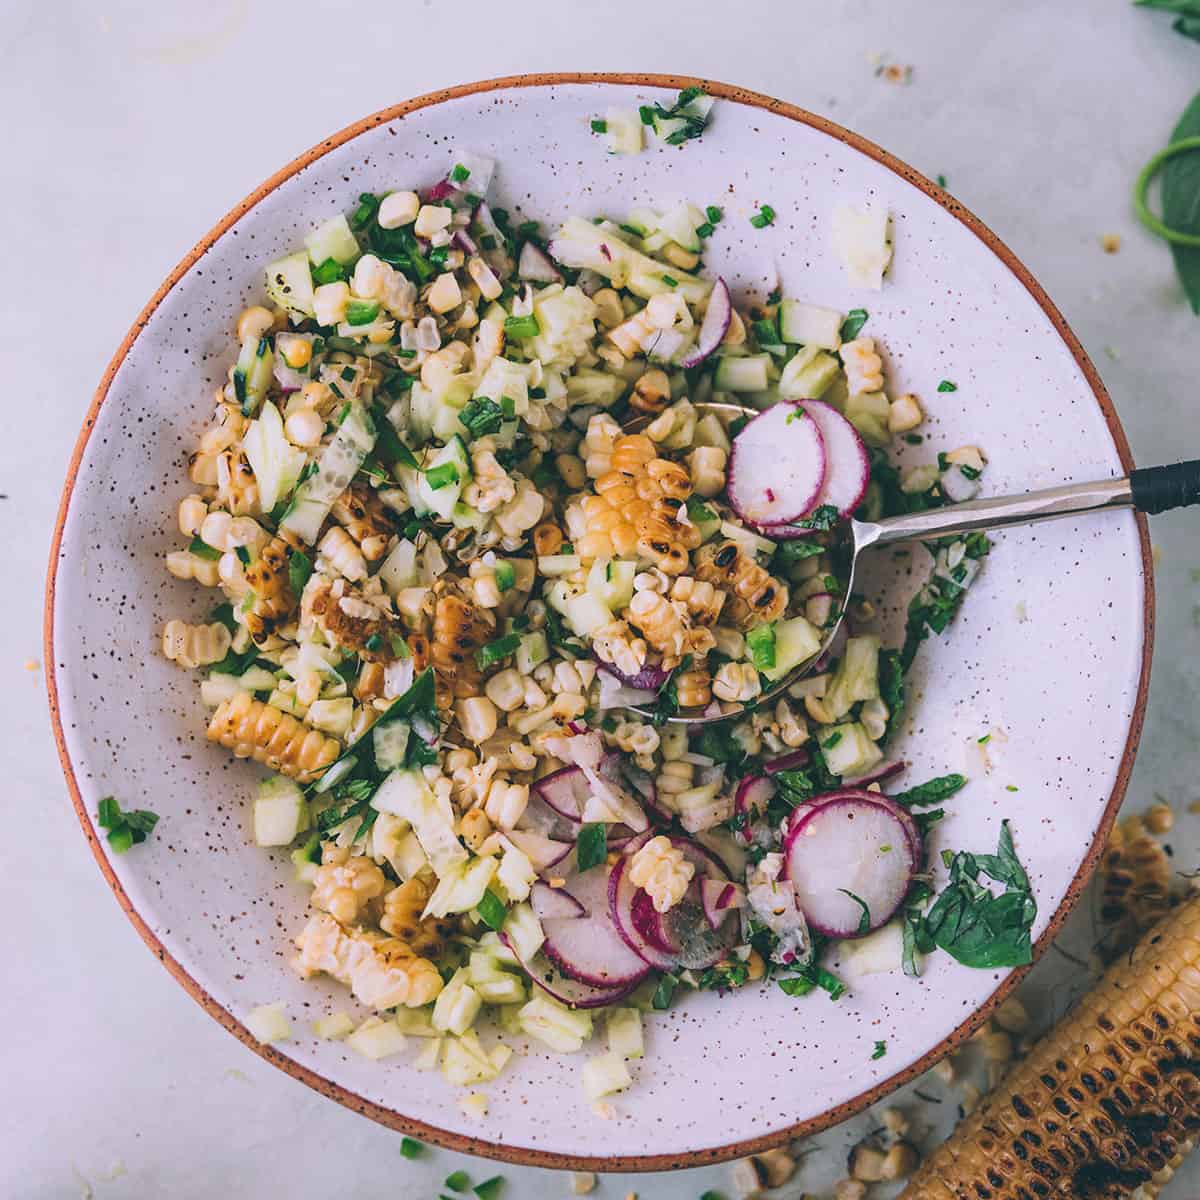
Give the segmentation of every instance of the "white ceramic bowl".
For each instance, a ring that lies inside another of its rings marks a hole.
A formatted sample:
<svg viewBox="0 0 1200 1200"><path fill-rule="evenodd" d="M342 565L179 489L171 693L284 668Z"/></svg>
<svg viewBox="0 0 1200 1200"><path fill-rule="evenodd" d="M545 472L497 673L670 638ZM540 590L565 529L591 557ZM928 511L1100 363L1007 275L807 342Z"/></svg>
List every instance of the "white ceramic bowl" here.
<svg viewBox="0 0 1200 1200"><path fill-rule="evenodd" d="M254 1050L329 1096L414 1136L511 1161L619 1169L666 1168L743 1154L841 1120L925 1067L968 1034L1015 981L1012 972L969 970L935 954L918 982L891 973L866 976L836 1005L821 994L793 1000L772 986L729 997L696 994L650 1024L648 1056L608 1122L595 1117L579 1086L580 1059L530 1048L490 1087L487 1117L468 1119L440 1075L414 1072L406 1056L376 1065L308 1034L310 1019L351 1003L337 985L299 983L286 964L305 900L283 855L259 851L248 839L246 801L259 772L207 743L195 679L161 659L156 647L164 619L201 614L205 598L165 574L163 556L179 542L173 503L188 490L182 466L227 367L235 314L260 294L263 264L291 248L317 222L354 205L358 192L429 185L446 172L457 146L493 155L500 163L496 190L512 210L549 222L573 213L622 215L633 204L718 203L726 216L707 250L709 269L760 295L774 287L824 305L871 310L868 330L888 351L893 388L918 392L930 414L924 446L907 448L912 462L967 442L987 448L989 493L1120 474L1131 466L1127 444L1099 379L1055 309L1009 251L946 193L859 137L781 102L717 84L704 84L719 99L709 131L686 146L614 159L588 125L607 108L667 100L692 78L532 76L461 87L402 104L332 137L269 180L203 239L154 296L109 367L90 410L67 481L48 581L46 634L51 698L64 768L85 831L116 896L153 951L207 1010ZM922 649L902 749L915 780L961 768L973 777L937 830L934 847L993 849L1000 817L1009 816L1040 905L1035 934L1043 950L1093 865L1127 780L1140 727L1150 650L1152 596L1145 522L1127 513L1004 534L950 633ZM871 196L893 215L896 259L880 295L849 287L827 237L834 204ZM93 827L96 801L105 793L163 816L152 841L115 859ZM867 588L891 587L893 636L924 566L919 548L907 559L876 559ZM261 1048L240 1023L256 1004L282 999L298 1036L277 1047ZM779 213L774 227L759 232L747 219L765 201ZM983 772L975 739L993 730L991 774ZM887 1056L871 1060L875 1041L887 1040ZM935 390L944 377L958 383L954 394Z"/></svg>

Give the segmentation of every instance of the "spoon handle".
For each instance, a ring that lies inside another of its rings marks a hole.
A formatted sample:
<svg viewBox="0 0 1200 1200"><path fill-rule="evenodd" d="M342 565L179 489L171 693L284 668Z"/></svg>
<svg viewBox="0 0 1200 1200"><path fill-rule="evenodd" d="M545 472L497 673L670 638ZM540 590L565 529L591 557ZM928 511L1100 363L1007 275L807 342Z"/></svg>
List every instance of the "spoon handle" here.
<svg viewBox="0 0 1200 1200"><path fill-rule="evenodd" d="M1129 477L1084 484L1075 484L1008 497L982 499L869 522L856 522L856 548L930 539L1072 516L1111 508L1130 507L1152 514L1200 502L1200 461L1136 470Z"/></svg>

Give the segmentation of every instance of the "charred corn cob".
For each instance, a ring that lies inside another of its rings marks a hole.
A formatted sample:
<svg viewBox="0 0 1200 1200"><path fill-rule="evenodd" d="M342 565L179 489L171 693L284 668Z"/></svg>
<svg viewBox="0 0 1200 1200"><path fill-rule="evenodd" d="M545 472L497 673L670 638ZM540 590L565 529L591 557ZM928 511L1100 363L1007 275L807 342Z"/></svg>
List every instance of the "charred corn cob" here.
<svg viewBox="0 0 1200 1200"><path fill-rule="evenodd" d="M340 743L269 704L255 700L250 692L240 692L231 698L222 702L213 715L207 731L208 739L220 743L240 758L248 757L280 773L304 782L314 779L337 758L340 752Z"/></svg>
<svg viewBox="0 0 1200 1200"><path fill-rule="evenodd" d="M1169 893L1171 878L1170 864L1162 844L1151 835L1139 817L1131 816L1114 828L1101 863L1101 920L1117 926L1115 943L1111 948L1117 951L1131 944L1137 935L1163 916L1170 907Z"/></svg>
<svg viewBox="0 0 1200 1200"><path fill-rule="evenodd" d="M430 654L439 683L439 705L446 706L451 698L465 698L480 695L482 688L482 673L476 662L475 653L491 636L494 628L485 617L485 610L474 608L457 595L447 594L438 598L434 616Z"/></svg>
<svg viewBox="0 0 1200 1200"><path fill-rule="evenodd" d="M1134 1195L1151 1200L1165 1184L1200 1134L1200 900L1197 896L1147 933L1131 956L1114 963L1098 986L1022 1061L940 1149L930 1157L902 1195L902 1200L1113 1200Z"/></svg>
<svg viewBox="0 0 1200 1200"><path fill-rule="evenodd" d="M712 542L700 550L696 557L694 576L698 580L731 589L733 593L725 607L726 615L741 628L779 618L786 610L789 596L787 587L755 562L753 554L741 548L734 541Z"/></svg>

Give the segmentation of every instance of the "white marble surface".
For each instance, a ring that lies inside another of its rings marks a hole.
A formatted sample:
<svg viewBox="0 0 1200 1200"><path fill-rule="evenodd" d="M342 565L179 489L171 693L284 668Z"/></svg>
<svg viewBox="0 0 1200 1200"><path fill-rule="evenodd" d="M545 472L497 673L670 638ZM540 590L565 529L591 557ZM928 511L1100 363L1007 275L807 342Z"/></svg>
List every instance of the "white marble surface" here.
<svg viewBox="0 0 1200 1200"><path fill-rule="evenodd" d="M18 1197L435 1197L447 1172L465 1165L476 1181L503 1172L509 1200L567 1196L565 1176L501 1168L432 1150L414 1165L399 1156L399 1137L313 1094L247 1052L197 1008L148 954L110 896L82 840L52 752L40 669L41 584L62 475L84 408L110 354L159 280L215 219L276 168L329 132L392 102L451 83L520 71L570 69L679 71L738 82L832 116L947 184L1021 255L1061 307L1102 371L1142 464L1200 454L1192 413L1197 326L1175 285L1167 252L1134 225L1127 196L1135 171L1162 143L1196 86L1200 48L1170 32L1169 21L1115 0L1011 0L997 6L951 0L801 0L733 9L704 0L683 8L608 0L487 6L470 1L356 6L352 18L336 3L211 0L208 4L2 0L0 97L7 120L0 189L8 225L2 350L10 435L0 450L0 537L9 557L0 636L8 782L0 862L9 911L0 938L6 985L0 992L4 1085L0 1090L0 1195ZM1198 582L1195 514L1159 518L1159 633L1149 716L1129 803L1141 808L1159 792L1184 810L1195 786ZM679 1200L728 1185L725 1168L660 1177L603 1179L597 1195ZM828 1186L869 1117L823 1135L784 1197ZM1062 1011L1074 985L1065 960L1052 954L1033 979L1047 1016ZM1195 866L1200 820L1183 816L1173 840L1179 866ZM871 55L914 67L908 87L875 77ZM1182 1200L1200 1190L1200 1161L1164 1194ZM952 1117L953 1095L938 1085L928 1116ZM1091 926L1086 911L1073 924L1072 944L1087 946ZM1104 255L1098 236L1121 233L1120 253Z"/></svg>

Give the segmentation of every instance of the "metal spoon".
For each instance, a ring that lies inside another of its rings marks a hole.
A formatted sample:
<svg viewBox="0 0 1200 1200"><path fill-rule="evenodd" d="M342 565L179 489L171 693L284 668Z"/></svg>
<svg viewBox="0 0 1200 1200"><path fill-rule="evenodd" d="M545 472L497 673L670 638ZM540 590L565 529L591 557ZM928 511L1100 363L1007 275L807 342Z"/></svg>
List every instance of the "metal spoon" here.
<svg viewBox="0 0 1200 1200"><path fill-rule="evenodd" d="M1015 496L974 500L925 511L871 521L852 519L844 523L846 540L851 552L851 568L843 594L851 595L859 557L868 548L929 540L1119 508L1132 508L1143 513L1154 514L1200 502L1200 460L1171 465L1134 470L1128 477L1062 486ZM825 639L819 651L772 685L755 702L758 706L778 696L805 674L828 651L844 619L844 608L833 625L825 631ZM711 716L693 708L668 719L683 724L705 724L740 716L740 708ZM697 404L697 409L723 416L754 414L758 411L735 405ZM649 708L637 708L642 715L652 715Z"/></svg>

